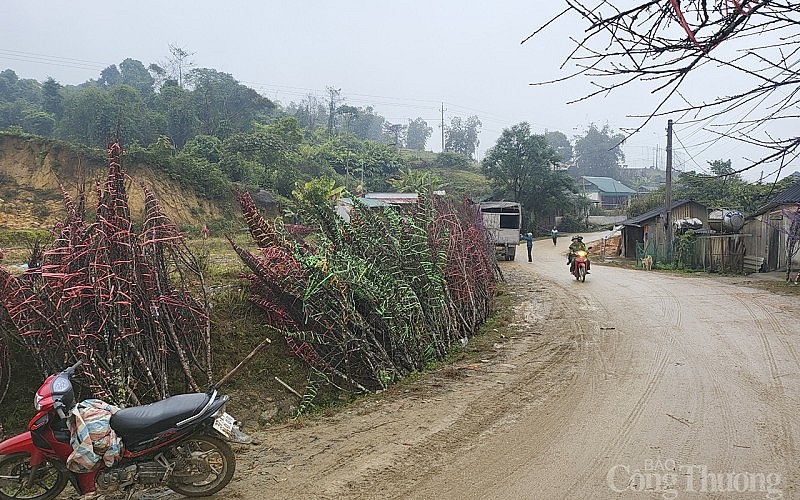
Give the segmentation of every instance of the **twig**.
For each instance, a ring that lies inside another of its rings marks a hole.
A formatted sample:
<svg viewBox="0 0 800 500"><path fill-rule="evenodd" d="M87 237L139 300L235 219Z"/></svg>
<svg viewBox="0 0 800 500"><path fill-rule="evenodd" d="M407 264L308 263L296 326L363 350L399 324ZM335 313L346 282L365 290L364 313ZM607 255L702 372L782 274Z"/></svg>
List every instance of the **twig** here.
<svg viewBox="0 0 800 500"><path fill-rule="evenodd" d="M690 424L686 419L680 418L677 417L671 414L667 413L666 415L683 424L687 426L690 426Z"/></svg>
<svg viewBox="0 0 800 500"><path fill-rule="evenodd" d="M302 395L295 390L275 375L274 379L282 385L288 390L297 396L302 399Z"/></svg>
<svg viewBox="0 0 800 500"><path fill-rule="evenodd" d="M235 367L224 376L216 385L214 386L218 388L223 385L226 381L239 371L244 365L251 361L253 357L267 345L271 343L271 339L267 337L257 346Z"/></svg>

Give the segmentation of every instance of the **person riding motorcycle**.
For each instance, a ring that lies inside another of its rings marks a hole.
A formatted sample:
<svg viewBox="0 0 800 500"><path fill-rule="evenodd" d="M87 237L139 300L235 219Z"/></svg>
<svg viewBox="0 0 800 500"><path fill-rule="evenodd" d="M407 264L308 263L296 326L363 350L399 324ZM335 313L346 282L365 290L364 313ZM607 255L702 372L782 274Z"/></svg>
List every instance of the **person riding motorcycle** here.
<svg viewBox="0 0 800 500"><path fill-rule="evenodd" d="M583 241L583 236L577 235L572 237L571 242L569 246L569 250L568 254L567 265L570 265L570 272L574 271L572 264L576 252L581 251L587 252L587 248L586 245ZM587 274L590 269L590 263L587 257L586 265Z"/></svg>

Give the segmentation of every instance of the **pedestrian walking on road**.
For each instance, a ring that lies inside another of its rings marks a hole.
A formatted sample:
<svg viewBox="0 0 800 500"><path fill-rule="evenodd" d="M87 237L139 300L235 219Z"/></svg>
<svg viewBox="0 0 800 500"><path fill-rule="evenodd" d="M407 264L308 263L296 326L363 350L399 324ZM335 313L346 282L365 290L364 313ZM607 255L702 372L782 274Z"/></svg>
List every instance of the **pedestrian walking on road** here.
<svg viewBox="0 0 800 500"><path fill-rule="evenodd" d="M520 236L520 240L525 240L527 245L528 258L528 262L532 262L532 255L533 239L532 234L533 233L529 232L528 233Z"/></svg>
<svg viewBox="0 0 800 500"><path fill-rule="evenodd" d="M551 231L551 235L554 246L556 246L558 235L558 231L556 226L554 226Z"/></svg>

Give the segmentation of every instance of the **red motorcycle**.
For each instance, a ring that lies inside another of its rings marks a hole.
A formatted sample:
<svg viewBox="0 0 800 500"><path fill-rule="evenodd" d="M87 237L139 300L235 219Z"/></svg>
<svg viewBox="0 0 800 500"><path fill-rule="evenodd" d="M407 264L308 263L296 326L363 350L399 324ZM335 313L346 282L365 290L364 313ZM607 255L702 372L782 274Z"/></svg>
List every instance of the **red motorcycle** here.
<svg viewBox="0 0 800 500"><path fill-rule="evenodd" d="M50 375L36 392L34 406L38 412L28 425L29 430L0 443L0 499L46 500L56 498L69 481L80 494L95 492L106 493L138 487L147 488L165 486L182 495L196 497L212 495L226 486L235 472L235 456L228 442L234 429L234 419L224 411L228 396L218 396L214 386L206 393L177 395L151 404L121 409L111 416L110 425L124 445L121 459L111 467L106 467L101 459L95 467L84 473L75 473L67 469L67 459L73 451L67 419L76 402L71 377L82 361L61 372Z"/></svg>
<svg viewBox="0 0 800 500"><path fill-rule="evenodd" d="M587 251L583 250L577 250L573 255L572 259L571 270L576 279L580 281L585 282L587 272L589 267L588 260Z"/></svg>

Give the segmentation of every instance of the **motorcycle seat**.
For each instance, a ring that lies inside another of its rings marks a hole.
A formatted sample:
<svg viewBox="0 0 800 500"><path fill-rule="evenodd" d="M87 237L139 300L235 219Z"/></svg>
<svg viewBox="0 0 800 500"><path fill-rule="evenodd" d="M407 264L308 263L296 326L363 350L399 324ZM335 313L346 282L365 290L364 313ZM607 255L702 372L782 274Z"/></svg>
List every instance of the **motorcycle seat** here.
<svg viewBox="0 0 800 500"><path fill-rule="evenodd" d="M116 433L123 437L137 435L152 435L173 427L179 422L200 412L205 406L209 399L209 395L204 393L175 395L166 399L145 405L121 409L111 417L110 424Z"/></svg>

